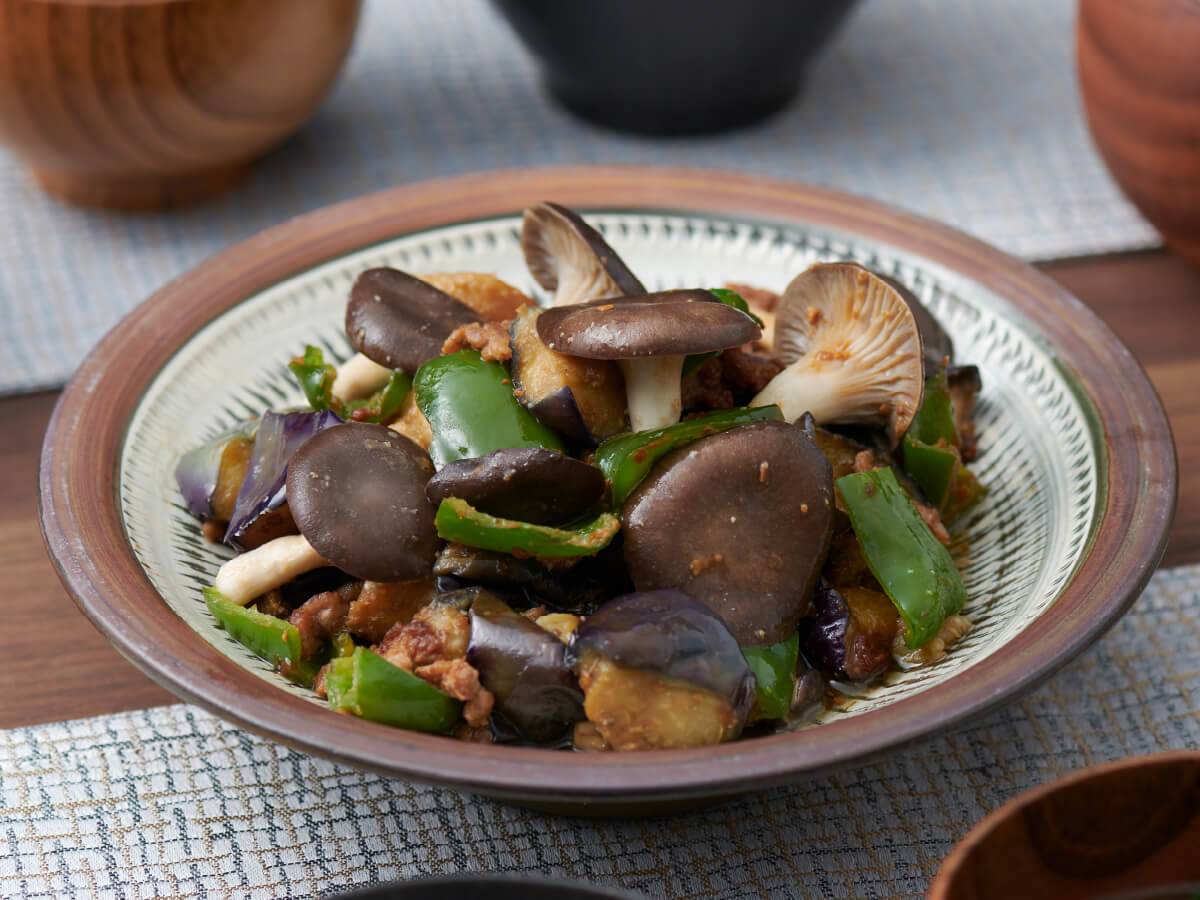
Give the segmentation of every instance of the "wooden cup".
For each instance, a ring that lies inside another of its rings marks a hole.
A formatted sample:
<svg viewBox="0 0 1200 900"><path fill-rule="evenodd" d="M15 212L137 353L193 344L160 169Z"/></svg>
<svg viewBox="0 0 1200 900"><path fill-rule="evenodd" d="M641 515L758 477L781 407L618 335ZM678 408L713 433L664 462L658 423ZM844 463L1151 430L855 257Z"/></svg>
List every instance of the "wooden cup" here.
<svg viewBox="0 0 1200 900"><path fill-rule="evenodd" d="M0 0L0 139L23 159L43 188L70 202L90 206L130 209L160 209L198 202L221 192L249 175L254 159L304 124L331 86L352 43L362 0Z"/></svg>
<svg viewBox="0 0 1200 900"><path fill-rule="evenodd" d="M1079 81L1091 134L1112 175L1136 207L1163 235L1168 247L1200 265L1200 0L1080 0L1076 36Z"/></svg>

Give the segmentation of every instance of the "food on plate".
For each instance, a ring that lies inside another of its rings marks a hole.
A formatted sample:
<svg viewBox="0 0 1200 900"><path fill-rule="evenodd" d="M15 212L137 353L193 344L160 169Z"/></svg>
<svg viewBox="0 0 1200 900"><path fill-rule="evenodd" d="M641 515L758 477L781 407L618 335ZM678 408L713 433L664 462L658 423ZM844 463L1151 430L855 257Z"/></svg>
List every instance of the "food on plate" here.
<svg viewBox="0 0 1200 900"><path fill-rule="evenodd" d="M977 368L954 361L952 340L903 283L850 262L818 263L796 276L781 295L746 285L648 291L598 232L571 209L543 202L525 212L520 244L533 281L549 294L546 307L491 274L450 272L418 276L382 266L361 273L349 293L344 328L356 355L336 367L313 345L288 364L308 403L304 409L270 410L183 454L175 471L180 491L206 537L242 551L223 565L203 599L228 634L341 712L381 723L469 740L593 751L693 747L803 725L828 703L882 681L892 669L934 664L971 628L947 527L985 496L969 465L979 452L970 412L982 385Z"/></svg>

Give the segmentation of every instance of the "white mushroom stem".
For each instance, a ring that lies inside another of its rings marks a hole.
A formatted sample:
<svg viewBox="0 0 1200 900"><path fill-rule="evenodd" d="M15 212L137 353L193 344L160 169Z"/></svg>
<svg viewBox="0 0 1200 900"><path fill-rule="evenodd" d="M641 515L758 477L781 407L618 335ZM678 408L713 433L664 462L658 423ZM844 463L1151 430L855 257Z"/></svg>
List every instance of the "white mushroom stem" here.
<svg viewBox="0 0 1200 900"><path fill-rule="evenodd" d="M215 580L215 588L230 601L241 606L311 570L328 564L302 535L290 535L277 538L231 559L221 566Z"/></svg>
<svg viewBox="0 0 1200 900"><path fill-rule="evenodd" d="M340 401L345 402L368 396L385 387L394 371L375 362L361 353L357 353L338 368L337 374L332 387L332 395Z"/></svg>
<svg viewBox="0 0 1200 900"><path fill-rule="evenodd" d="M618 361L626 386L626 398L633 432L673 425L679 421L682 405L681 391L682 367L686 356L678 355L622 360Z"/></svg>

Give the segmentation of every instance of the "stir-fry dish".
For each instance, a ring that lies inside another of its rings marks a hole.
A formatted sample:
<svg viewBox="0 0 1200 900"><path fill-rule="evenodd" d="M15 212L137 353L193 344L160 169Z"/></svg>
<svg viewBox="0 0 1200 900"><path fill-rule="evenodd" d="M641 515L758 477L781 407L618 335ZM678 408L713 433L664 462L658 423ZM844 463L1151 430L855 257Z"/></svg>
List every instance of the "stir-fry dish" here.
<svg viewBox="0 0 1200 900"><path fill-rule="evenodd" d="M849 262L818 263L796 276L781 295L744 284L649 292L593 227L569 209L546 201L526 210L520 241L531 276L549 295L546 307L492 275L460 272L415 276L387 267L363 271L349 293L344 328L357 354L336 368L314 345L289 364L308 401L307 408L268 412L187 453L176 467L177 484L206 537L242 551L222 565L204 600L227 633L339 711L383 723L470 740L586 750L627 750L700 746L796 726L892 670L933 664L971 628L946 526L984 495L966 464L977 455L971 411L981 383L976 367L956 365L947 333L902 283Z"/></svg>

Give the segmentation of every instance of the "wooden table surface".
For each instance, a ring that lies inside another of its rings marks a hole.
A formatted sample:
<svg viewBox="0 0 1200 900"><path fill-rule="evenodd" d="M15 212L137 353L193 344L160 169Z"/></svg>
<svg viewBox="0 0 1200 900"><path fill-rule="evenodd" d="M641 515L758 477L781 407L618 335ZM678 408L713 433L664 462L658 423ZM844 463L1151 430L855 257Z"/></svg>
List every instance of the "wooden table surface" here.
<svg viewBox="0 0 1200 900"><path fill-rule="evenodd" d="M0 658L6 660L0 678L0 728L95 715L174 702L174 697L121 658L76 608L60 584L42 543L37 516L37 469L41 440L58 394L50 392L0 399L0 556L0 570L6 585L0 624ZM1048 264L1043 269L1093 308L1128 345L1148 372L1166 407L1175 436L1180 472L1178 510L1163 566L1200 562L1200 272L1165 252L1155 251Z"/></svg>

